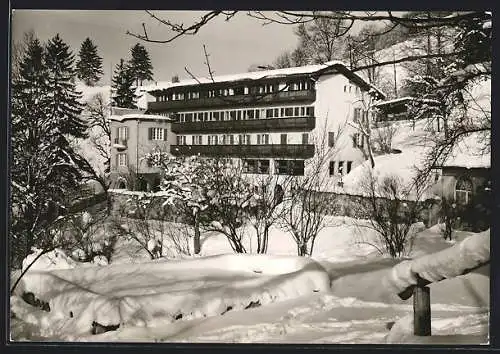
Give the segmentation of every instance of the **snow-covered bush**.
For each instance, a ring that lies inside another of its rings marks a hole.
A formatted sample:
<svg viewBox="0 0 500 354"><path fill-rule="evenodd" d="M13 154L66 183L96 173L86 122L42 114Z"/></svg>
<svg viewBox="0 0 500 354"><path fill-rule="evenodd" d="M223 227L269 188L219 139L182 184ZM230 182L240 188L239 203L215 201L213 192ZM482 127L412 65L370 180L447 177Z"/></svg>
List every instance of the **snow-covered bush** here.
<svg viewBox="0 0 500 354"><path fill-rule="evenodd" d="M71 216L68 219L66 230L67 237L71 239L71 243L64 248L68 251L81 262L93 262L96 257L104 257L108 263L111 261L117 239L117 235L113 232L112 227L105 212L100 212L93 215L86 211Z"/></svg>
<svg viewBox="0 0 500 354"><path fill-rule="evenodd" d="M368 243L373 246L382 254L387 254L394 258L401 257L409 254L412 248L414 239L416 235L416 231L413 225L418 221L423 205L417 201L409 201L409 193L414 189L414 194L418 196L421 194L418 186L409 187L405 186L399 177L390 175L380 178L376 176L370 171L365 176L362 187L367 197L359 206L369 217L369 223L361 225L359 227L366 227L377 232L378 238L373 242Z"/></svg>
<svg viewBox="0 0 500 354"><path fill-rule="evenodd" d="M149 193L145 193L138 195L131 195L129 199L119 207L119 217L114 219L115 229L120 237L124 237L137 243L148 253L151 259L156 259L162 257L163 251L163 240L166 235L167 227L165 223L166 213L158 202L159 197Z"/></svg>

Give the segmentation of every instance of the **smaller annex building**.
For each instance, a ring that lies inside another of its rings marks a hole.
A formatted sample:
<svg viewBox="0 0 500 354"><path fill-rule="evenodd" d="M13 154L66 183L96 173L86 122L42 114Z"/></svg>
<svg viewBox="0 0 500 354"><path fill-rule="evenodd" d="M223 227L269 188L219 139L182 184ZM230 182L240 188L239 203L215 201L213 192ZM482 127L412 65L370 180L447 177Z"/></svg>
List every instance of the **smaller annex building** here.
<svg viewBox="0 0 500 354"><path fill-rule="evenodd" d="M175 139L175 135L171 131L171 119L164 116L139 113L120 114L112 114L110 119L111 139L111 151L110 174L111 184L110 188L115 189L124 189L144 191L157 191L160 183L160 172L159 168L151 166L145 158L148 153L155 151L170 152L170 147Z"/></svg>

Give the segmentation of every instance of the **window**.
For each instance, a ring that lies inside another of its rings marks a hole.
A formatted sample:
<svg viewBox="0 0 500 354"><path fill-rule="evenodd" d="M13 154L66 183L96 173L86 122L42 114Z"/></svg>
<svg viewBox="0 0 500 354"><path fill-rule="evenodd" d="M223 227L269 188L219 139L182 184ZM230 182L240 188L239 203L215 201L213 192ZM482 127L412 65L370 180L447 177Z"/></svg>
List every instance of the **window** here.
<svg viewBox="0 0 500 354"><path fill-rule="evenodd" d="M352 168L352 161L347 161L346 172L347 174L350 173L350 172Z"/></svg>
<svg viewBox="0 0 500 354"><path fill-rule="evenodd" d="M186 136L178 135L177 138L177 145L186 145Z"/></svg>
<svg viewBox="0 0 500 354"><path fill-rule="evenodd" d="M266 117L268 118L272 118L273 116L273 109L267 109L266 112Z"/></svg>
<svg viewBox="0 0 500 354"><path fill-rule="evenodd" d="M238 144L245 144L249 145L250 143L250 135L241 135L241 133L238 137Z"/></svg>
<svg viewBox="0 0 500 354"><path fill-rule="evenodd" d="M299 107L295 107L294 110L294 116L298 116L300 115L299 111L300 111Z"/></svg>
<svg viewBox="0 0 500 354"><path fill-rule="evenodd" d="M361 119L361 108L354 108L354 116L353 121L355 122L359 122Z"/></svg>
<svg viewBox="0 0 500 354"><path fill-rule="evenodd" d="M254 119L254 110L252 109L253 110L249 110L245 111L247 112L247 118L250 119Z"/></svg>
<svg viewBox="0 0 500 354"><path fill-rule="evenodd" d="M274 117L278 118L279 116L280 118L279 114L279 110L280 109L276 108L274 110Z"/></svg>
<svg viewBox="0 0 500 354"><path fill-rule="evenodd" d="M309 134L307 133L303 133L302 136L302 144L308 144L308 138Z"/></svg>
<svg viewBox="0 0 500 354"><path fill-rule="evenodd" d="M280 138L280 142L282 145L286 145L287 143L287 134L281 134Z"/></svg>
<svg viewBox="0 0 500 354"><path fill-rule="evenodd" d="M473 187L472 183L470 179L466 177L459 177L457 180L455 187L455 201L459 204L464 205L468 204L471 200L472 195Z"/></svg>
<svg viewBox="0 0 500 354"><path fill-rule="evenodd" d="M202 136L200 135L198 136L192 136L192 145L202 145Z"/></svg>
<svg viewBox="0 0 500 354"><path fill-rule="evenodd" d="M358 148L363 148L364 146L364 137L363 135L359 133L354 133L352 137L353 141L353 147Z"/></svg>
<svg viewBox="0 0 500 354"><path fill-rule="evenodd" d="M286 175L304 175L304 160L276 160L276 172L277 174Z"/></svg>
<svg viewBox="0 0 500 354"><path fill-rule="evenodd" d="M269 144L269 134L258 134L257 137L257 143L258 145L263 144Z"/></svg>
<svg viewBox="0 0 500 354"><path fill-rule="evenodd" d="M234 136L229 134L227 134L222 136L222 144L225 145L233 145L234 143Z"/></svg>
<svg viewBox="0 0 500 354"><path fill-rule="evenodd" d="M128 155L125 153L120 153L118 154L117 155L117 165L121 167L126 166L124 167L128 166Z"/></svg>
<svg viewBox="0 0 500 354"><path fill-rule="evenodd" d="M243 160L243 169L244 173L257 173L257 160Z"/></svg>
<svg viewBox="0 0 500 354"><path fill-rule="evenodd" d="M258 173L261 174L269 174L269 168L270 164L269 160L258 160Z"/></svg>
<svg viewBox="0 0 500 354"><path fill-rule="evenodd" d="M343 171L344 163L343 161L339 161L338 164L338 173L341 175L343 175Z"/></svg>
<svg viewBox="0 0 500 354"><path fill-rule="evenodd" d="M244 165L244 173L261 174L269 174L269 170L270 164L269 160L262 160L248 159L243 161Z"/></svg>
<svg viewBox="0 0 500 354"><path fill-rule="evenodd" d="M212 113L211 111L212 117L211 121L212 120L218 121L219 119L219 112L214 112Z"/></svg>
<svg viewBox="0 0 500 354"><path fill-rule="evenodd" d="M293 116L293 108L289 107L285 108L285 115L286 117L290 117Z"/></svg>
<svg viewBox="0 0 500 354"><path fill-rule="evenodd" d="M305 116L306 115L305 111L305 107L300 107L300 116Z"/></svg>
<svg viewBox="0 0 500 354"><path fill-rule="evenodd" d="M329 164L329 174L330 176L334 176L335 174L335 161L330 161Z"/></svg>
<svg viewBox="0 0 500 354"><path fill-rule="evenodd" d="M347 92L347 85L344 85L343 90L344 88L344 92Z"/></svg>
<svg viewBox="0 0 500 354"><path fill-rule="evenodd" d="M328 145L329 147L333 147L335 143L335 133L333 132L328 132Z"/></svg>
<svg viewBox="0 0 500 354"><path fill-rule="evenodd" d="M313 106L309 106L308 108L307 106L307 116L309 116L313 117L314 115L314 108Z"/></svg>
<svg viewBox="0 0 500 354"><path fill-rule="evenodd" d="M118 130L117 135L119 140L128 140L128 127L119 127Z"/></svg>
<svg viewBox="0 0 500 354"><path fill-rule="evenodd" d="M161 140L166 141L167 139L167 129L163 128L149 128L148 131L148 140Z"/></svg>

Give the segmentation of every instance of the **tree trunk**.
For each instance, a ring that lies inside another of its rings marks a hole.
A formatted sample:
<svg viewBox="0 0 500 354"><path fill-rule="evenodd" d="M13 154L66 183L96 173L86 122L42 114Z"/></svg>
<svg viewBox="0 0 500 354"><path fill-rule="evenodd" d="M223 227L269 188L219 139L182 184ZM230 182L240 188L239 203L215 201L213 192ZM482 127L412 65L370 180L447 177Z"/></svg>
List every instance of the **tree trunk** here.
<svg viewBox="0 0 500 354"><path fill-rule="evenodd" d="M307 247L307 243L305 243L301 245L298 245L298 255L301 256L306 256L308 253Z"/></svg>
<svg viewBox="0 0 500 354"><path fill-rule="evenodd" d="M201 250L200 230L199 212L197 211L196 210L194 217L194 247L193 245L194 250L194 254L199 254Z"/></svg>

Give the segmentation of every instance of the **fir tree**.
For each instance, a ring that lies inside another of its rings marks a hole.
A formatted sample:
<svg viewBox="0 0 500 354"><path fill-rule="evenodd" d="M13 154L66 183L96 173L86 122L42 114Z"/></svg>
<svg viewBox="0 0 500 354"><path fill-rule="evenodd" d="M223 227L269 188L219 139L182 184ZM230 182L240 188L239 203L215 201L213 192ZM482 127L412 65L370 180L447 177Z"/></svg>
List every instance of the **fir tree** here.
<svg viewBox="0 0 500 354"><path fill-rule="evenodd" d="M70 135L74 137L81 138L86 137L86 132L87 126L80 116L84 106L79 102L81 98L81 93L77 92L74 81L75 73L73 66L74 62L74 57L69 48L57 34L53 39L49 40L46 49L45 60L45 64L48 70L48 82L51 98L49 114L53 115L54 121L61 133Z"/></svg>
<svg viewBox="0 0 500 354"><path fill-rule="evenodd" d="M11 141L11 257L11 265L18 266L24 257L31 252L33 246L46 250L56 246L54 236L50 231L62 211L68 206L69 196L77 189L82 176L78 166L82 165L82 158L74 152L64 134L62 127L67 127L69 123L66 116L62 115L63 109L56 108L54 102L58 94L54 92L54 72L60 72L61 68L56 69L59 61L46 61L47 55L37 39L32 39L20 63L19 77L13 81L12 92ZM52 64L51 71L46 67L47 62ZM60 102L59 106L64 107L64 102Z"/></svg>
<svg viewBox="0 0 500 354"><path fill-rule="evenodd" d="M153 69L149 55L145 47L138 43L131 49L131 55L132 57L129 63L130 68L133 76L136 82L136 86L142 85L144 80L153 80L153 74L152 69Z"/></svg>
<svg viewBox="0 0 500 354"><path fill-rule="evenodd" d="M77 71L77 77L81 80L88 86L94 86L99 80L103 76L102 63L102 58L98 56L97 50L97 46L93 43L91 39L87 37L81 46L79 53L79 58L76 65Z"/></svg>
<svg viewBox="0 0 500 354"><path fill-rule="evenodd" d="M112 105L115 106L125 108L136 108L135 102L136 98L135 92L133 88L134 78L129 68L125 63L123 59L121 59L119 64L117 64L113 75L112 82L112 86L114 93L112 99Z"/></svg>

